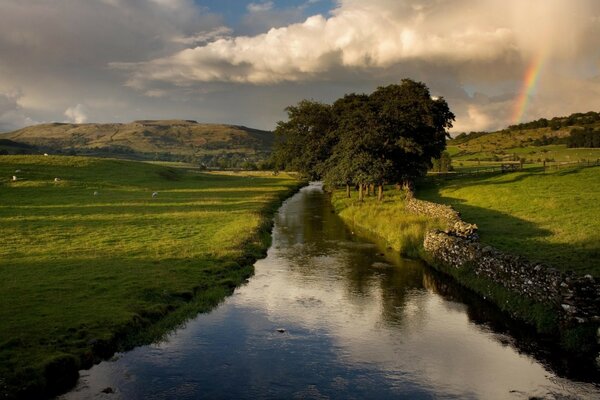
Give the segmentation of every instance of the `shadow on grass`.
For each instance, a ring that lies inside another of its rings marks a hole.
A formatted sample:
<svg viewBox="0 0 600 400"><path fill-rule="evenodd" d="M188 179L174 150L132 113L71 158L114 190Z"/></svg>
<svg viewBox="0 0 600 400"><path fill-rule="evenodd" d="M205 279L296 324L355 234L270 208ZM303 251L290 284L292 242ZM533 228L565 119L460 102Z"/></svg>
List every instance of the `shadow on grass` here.
<svg viewBox="0 0 600 400"><path fill-rule="evenodd" d="M79 369L91 367L94 363L109 357L116 351L155 341L200 312L207 312L219 304L252 274L254 261L264 256L269 245L272 217L282 200L299 188L298 184L280 192L268 202L231 205L237 210L251 208L262 216L258 229L239 245L240 256L217 257L206 254L194 257L179 256L175 258L131 257L108 254L92 259L69 256L67 260L54 257L19 265L17 260L1 263L0 270L3 278L0 284L0 292L6 295L0 303L0 398L43 398L63 392L76 383Z"/></svg>
<svg viewBox="0 0 600 400"><path fill-rule="evenodd" d="M527 258L530 262L540 262L565 271L572 271L581 275L589 273L595 276L599 275L598 269L593 262L600 254L600 242L591 238L583 242L567 243L553 243L547 239L555 234L551 231L541 227L536 223L519 218L513 215L486 208L470 205L465 200L441 195L438 186L430 185L420 187L417 193L418 198L442 204L450 205L461 213L461 218L467 222L474 223L478 225L481 242L492 246L500 250ZM490 186L489 178L482 178L469 181L469 186L478 185L477 181L486 181L479 184ZM455 185L444 185L444 188L463 187L458 181ZM523 178L515 175L515 179L505 182L514 182ZM494 186L504 182L493 182ZM564 174L574 173L565 170ZM525 177L532 176L526 173Z"/></svg>

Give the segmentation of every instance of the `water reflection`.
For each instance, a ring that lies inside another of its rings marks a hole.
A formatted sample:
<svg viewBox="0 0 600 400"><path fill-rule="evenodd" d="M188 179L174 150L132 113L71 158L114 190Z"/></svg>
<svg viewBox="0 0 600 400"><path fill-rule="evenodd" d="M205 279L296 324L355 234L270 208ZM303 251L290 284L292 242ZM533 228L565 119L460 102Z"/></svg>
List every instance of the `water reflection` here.
<svg viewBox="0 0 600 400"><path fill-rule="evenodd" d="M287 201L276 217L272 246L266 258L256 263L256 275L214 312L199 316L171 335L166 342L138 348L84 372L78 388L64 397L68 399L97 397L162 399L167 398L459 398L507 399L536 397L555 398L600 398L598 387L559 378L531 357L517 352L509 336L496 333L486 325L475 323L472 315L481 316L490 307L466 305L461 297L468 296L417 261L402 259L353 235L332 211L328 200L314 184ZM101 393L107 387L114 389L114 394Z"/></svg>

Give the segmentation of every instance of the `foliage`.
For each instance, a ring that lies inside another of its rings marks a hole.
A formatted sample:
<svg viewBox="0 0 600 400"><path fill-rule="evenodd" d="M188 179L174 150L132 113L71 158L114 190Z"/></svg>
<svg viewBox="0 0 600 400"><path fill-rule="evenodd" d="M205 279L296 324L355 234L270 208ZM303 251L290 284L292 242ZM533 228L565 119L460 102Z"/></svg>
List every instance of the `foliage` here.
<svg viewBox="0 0 600 400"><path fill-rule="evenodd" d="M590 127L586 127L582 129L573 129L570 134L567 145L570 148L600 148L600 128L593 129Z"/></svg>
<svg viewBox="0 0 600 400"><path fill-rule="evenodd" d="M586 113L574 113L566 117L555 117L549 120L545 118L510 126L507 128L513 130L532 129L549 127L554 130L558 130L562 127L568 127L576 125L588 125L600 122L600 114L596 112L590 111Z"/></svg>
<svg viewBox="0 0 600 400"><path fill-rule="evenodd" d="M194 313L212 308L252 273L252 259L260 256L268 245L269 214L298 183L285 174L250 173L212 174L144 163L76 157L2 156L0 162L0 293L0 397L15 384L31 398L40 398L39 393L59 383L50 380L48 365L70 366L69 374L123 346L155 339ZM19 178L15 183L10 179L13 174Z"/></svg>
<svg viewBox="0 0 600 400"><path fill-rule="evenodd" d="M371 94L349 94L338 100L331 106L306 100L301 101L297 106L288 107L288 122L279 122L276 131L278 138L274 157L281 168L296 170L313 179L324 179L329 186L344 185L358 185L361 197L365 186L378 185L380 201L384 184L410 181L425 174L431 163L431 158L439 158L446 145L447 128L451 128L454 117L443 98L432 98L427 87L422 83L404 79L401 84L381 87Z"/></svg>
<svg viewBox="0 0 600 400"><path fill-rule="evenodd" d="M287 107L288 121L279 121L275 132L277 139L275 144L274 157L276 166L282 169L294 170L314 179L318 177L323 164L329 156L331 151L333 138L331 132L333 125L331 106L314 101L302 100L298 105Z"/></svg>
<svg viewBox="0 0 600 400"><path fill-rule="evenodd" d="M439 158L434 158L432 161L432 166L431 171L438 172L448 172L453 170L452 164L452 160L449 153L446 151L444 151Z"/></svg>

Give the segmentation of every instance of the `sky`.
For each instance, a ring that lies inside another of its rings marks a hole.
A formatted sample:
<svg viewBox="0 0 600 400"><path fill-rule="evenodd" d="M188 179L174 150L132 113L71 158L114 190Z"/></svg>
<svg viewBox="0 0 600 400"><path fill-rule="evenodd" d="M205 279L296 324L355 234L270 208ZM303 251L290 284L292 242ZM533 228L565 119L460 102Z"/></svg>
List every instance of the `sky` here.
<svg viewBox="0 0 600 400"><path fill-rule="evenodd" d="M562 116L575 112L600 111L600 0L253 0L0 0L0 132L44 122L127 122L139 119L192 119L201 122L236 124L271 130L286 117L285 108L305 98L330 103L349 92L369 93L379 87L409 78L426 83L433 96L444 96L456 116L453 132L489 130L542 117Z"/></svg>

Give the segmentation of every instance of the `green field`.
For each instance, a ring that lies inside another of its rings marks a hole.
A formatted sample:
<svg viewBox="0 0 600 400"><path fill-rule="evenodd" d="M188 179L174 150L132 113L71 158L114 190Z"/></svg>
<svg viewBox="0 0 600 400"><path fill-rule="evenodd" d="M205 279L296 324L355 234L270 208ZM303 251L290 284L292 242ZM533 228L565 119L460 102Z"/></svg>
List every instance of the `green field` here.
<svg viewBox="0 0 600 400"><path fill-rule="evenodd" d="M486 150L469 152L461 150L458 146L448 146L448 151L452 158L452 164L455 169L459 170L465 167L483 167L502 164L503 160L523 159L526 167L530 164L541 165L545 160L547 165L552 165L556 163L591 162L600 160L600 148L567 148L566 145L549 145L545 146L530 146L511 148L507 148L499 150Z"/></svg>
<svg viewBox="0 0 600 400"><path fill-rule="evenodd" d="M492 176L487 175L463 177L450 180L431 180L417 189L418 198L451 205L461 212L463 219L479 226L482 242L508 252L524 256L530 260L549 264L565 271L573 271L579 274L590 274L600 277L600 171L600 167L573 169L546 172L533 170Z"/></svg>
<svg viewBox="0 0 600 400"><path fill-rule="evenodd" d="M185 169L134 162L78 157L2 156L0 164L0 394L14 393L18 384L20 393L32 395L70 385L78 367L87 366L118 348L154 339L196 312L211 309L252 273L252 260L263 253L269 242L270 216L282 199L298 186L298 181L286 174L207 174Z"/></svg>

